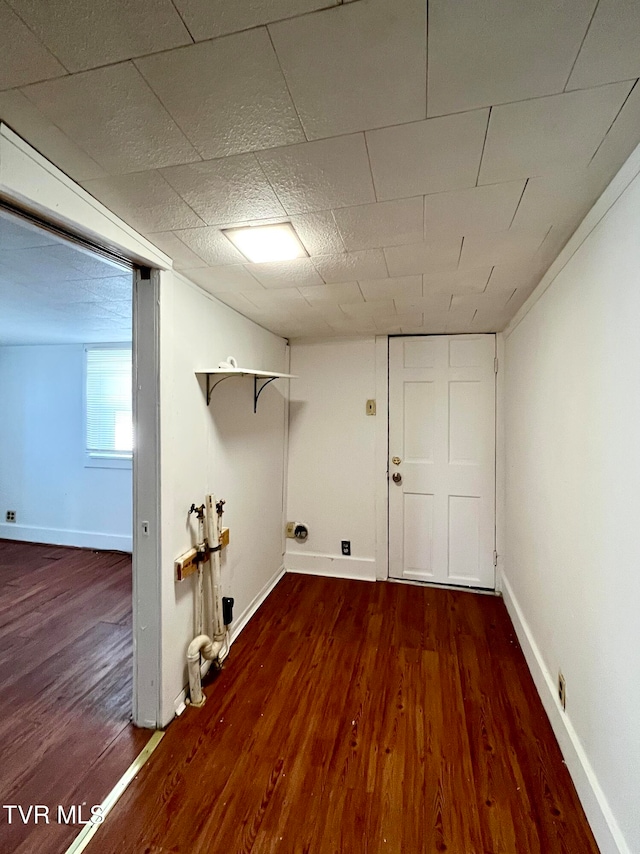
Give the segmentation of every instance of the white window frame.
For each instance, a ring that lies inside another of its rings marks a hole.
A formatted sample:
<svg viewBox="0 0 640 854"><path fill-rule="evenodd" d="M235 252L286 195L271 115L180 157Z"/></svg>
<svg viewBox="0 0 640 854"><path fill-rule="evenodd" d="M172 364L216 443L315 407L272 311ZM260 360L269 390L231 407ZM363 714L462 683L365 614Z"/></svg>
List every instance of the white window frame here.
<svg viewBox="0 0 640 854"><path fill-rule="evenodd" d="M83 428L82 433L84 466L88 468L132 469L133 451L125 456L113 456L106 454L90 453L87 447L87 356L88 350L111 349L119 350L128 349L132 351L132 342L116 342L111 343L83 344Z"/></svg>

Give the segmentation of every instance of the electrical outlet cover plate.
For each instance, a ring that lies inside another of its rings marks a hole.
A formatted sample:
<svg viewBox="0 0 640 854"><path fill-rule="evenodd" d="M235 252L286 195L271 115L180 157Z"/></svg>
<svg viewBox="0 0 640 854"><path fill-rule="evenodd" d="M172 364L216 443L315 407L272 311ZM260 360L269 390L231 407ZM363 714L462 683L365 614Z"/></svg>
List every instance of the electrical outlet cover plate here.
<svg viewBox="0 0 640 854"><path fill-rule="evenodd" d="M343 556L351 556L351 542L348 540L341 540L341 550Z"/></svg>
<svg viewBox="0 0 640 854"><path fill-rule="evenodd" d="M12 510L8 510L7 512L6 510L6 522L11 523L15 523L16 521L16 511Z"/></svg>

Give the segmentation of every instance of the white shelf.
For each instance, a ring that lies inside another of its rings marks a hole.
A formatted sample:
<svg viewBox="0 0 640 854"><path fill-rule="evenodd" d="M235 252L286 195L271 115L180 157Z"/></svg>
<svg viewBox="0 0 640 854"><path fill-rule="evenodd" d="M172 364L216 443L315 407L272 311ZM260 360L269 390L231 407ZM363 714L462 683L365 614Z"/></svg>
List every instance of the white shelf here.
<svg viewBox="0 0 640 854"><path fill-rule="evenodd" d="M206 376L206 387L207 405L209 405L213 389L221 382L235 376L252 376L254 379L254 414L257 410L257 402L260 395L263 390L268 384L277 379L282 378L288 379L297 378L297 375L288 374L270 371L266 371L248 368L218 368L214 369L196 371L196 376ZM258 379L265 380L258 388ZM217 377L216 381L212 383L212 377Z"/></svg>

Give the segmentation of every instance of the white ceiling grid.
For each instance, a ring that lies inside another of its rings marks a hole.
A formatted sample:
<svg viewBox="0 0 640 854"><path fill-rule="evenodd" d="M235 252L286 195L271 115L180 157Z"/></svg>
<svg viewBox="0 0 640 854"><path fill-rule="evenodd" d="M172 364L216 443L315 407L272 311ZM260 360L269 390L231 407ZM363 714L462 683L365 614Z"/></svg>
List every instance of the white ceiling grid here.
<svg viewBox="0 0 640 854"><path fill-rule="evenodd" d="M31 0L0 0L0 118L172 257L176 268L243 314L287 337L409 332L441 333L501 330L505 327L640 138L640 4L631 0L429 0L134 0L58 0L54 5ZM248 264L222 233L224 227L291 220L310 257L272 264Z"/></svg>

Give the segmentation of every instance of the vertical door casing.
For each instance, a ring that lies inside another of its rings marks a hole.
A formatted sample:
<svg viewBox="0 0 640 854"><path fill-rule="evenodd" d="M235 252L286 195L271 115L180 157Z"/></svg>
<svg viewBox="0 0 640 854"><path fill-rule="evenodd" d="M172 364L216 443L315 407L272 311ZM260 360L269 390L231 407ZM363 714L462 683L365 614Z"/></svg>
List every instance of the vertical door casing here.
<svg viewBox="0 0 640 854"><path fill-rule="evenodd" d="M389 349L389 572L391 577L455 585L493 589L495 582L495 335L458 335L454 336L418 336L390 338ZM401 483L393 482L393 473L401 475ZM401 458L399 464L393 464L393 457Z"/></svg>
<svg viewBox="0 0 640 854"><path fill-rule="evenodd" d="M159 270L145 271L149 278L143 278L142 270L136 269L134 280L133 333L133 408L135 441L133 459L133 719L137 726L153 728L161 724L161 603L160 570L161 563L160 508L159 343Z"/></svg>

